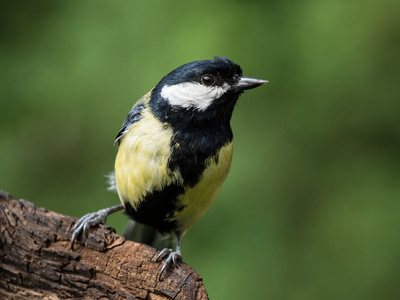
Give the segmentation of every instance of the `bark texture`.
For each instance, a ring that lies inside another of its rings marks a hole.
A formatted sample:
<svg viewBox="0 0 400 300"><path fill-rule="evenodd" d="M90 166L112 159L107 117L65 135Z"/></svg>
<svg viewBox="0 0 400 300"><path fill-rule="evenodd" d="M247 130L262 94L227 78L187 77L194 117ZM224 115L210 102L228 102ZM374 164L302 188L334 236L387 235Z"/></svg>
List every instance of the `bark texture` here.
<svg viewBox="0 0 400 300"><path fill-rule="evenodd" d="M208 299L207 293L203 285L201 277L190 267L182 263L167 275L160 278L159 272L163 263L154 261L158 251L146 245L127 241L122 237L116 234L112 228L106 226L102 226L92 229L84 245L75 243L73 251L70 247L69 230L78 219L49 211L43 208L36 208L31 202L20 199L13 199L10 194L0 191L0 299L142 299L151 300L174 299L196 299L203 300Z"/></svg>

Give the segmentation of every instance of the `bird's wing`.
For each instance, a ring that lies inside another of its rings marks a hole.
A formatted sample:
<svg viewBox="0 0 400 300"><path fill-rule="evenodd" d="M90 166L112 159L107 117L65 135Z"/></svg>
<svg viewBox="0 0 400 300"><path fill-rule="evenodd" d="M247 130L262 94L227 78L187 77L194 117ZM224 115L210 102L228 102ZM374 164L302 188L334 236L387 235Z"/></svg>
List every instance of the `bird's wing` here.
<svg viewBox="0 0 400 300"><path fill-rule="evenodd" d="M120 129L115 139L114 143L118 142L118 146L119 145L124 136L129 130L132 126L134 124L141 119L141 114L146 105L149 100L151 91L145 95L140 99L137 102L132 108L131 110L125 119L123 124Z"/></svg>

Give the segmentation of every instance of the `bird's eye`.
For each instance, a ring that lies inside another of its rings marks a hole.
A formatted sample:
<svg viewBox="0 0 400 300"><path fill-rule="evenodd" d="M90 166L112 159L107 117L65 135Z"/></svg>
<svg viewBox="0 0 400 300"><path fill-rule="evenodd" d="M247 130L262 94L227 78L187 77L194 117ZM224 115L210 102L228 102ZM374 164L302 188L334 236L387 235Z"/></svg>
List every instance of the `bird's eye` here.
<svg viewBox="0 0 400 300"><path fill-rule="evenodd" d="M239 79L239 77L236 73L232 78L233 83L237 83Z"/></svg>
<svg viewBox="0 0 400 300"><path fill-rule="evenodd" d="M202 76L201 80L202 84L206 85L207 86L211 86L215 81L214 77L212 75L206 74Z"/></svg>

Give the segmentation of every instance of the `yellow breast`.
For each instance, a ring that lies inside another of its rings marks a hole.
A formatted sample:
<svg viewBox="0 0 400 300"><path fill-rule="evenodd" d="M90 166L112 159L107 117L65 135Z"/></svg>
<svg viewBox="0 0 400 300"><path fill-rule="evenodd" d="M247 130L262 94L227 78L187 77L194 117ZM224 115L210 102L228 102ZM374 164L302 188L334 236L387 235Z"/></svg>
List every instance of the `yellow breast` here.
<svg viewBox="0 0 400 300"><path fill-rule="evenodd" d="M213 204L219 192L221 187L227 176L230 168L233 150L233 144L232 142L221 148L221 149L216 156L218 159L210 159L208 167L204 171L198 184L191 188L186 188L184 193L179 198L185 207L182 211L175 214L172 219L176 219L178 230L184 233L191 227L201 219Z"/></svg>
<svg viewBox="0 0 400 300"><path fill-rule="evenodd" d="M183 233L200 220L213 204L229 171L232 157L233 142L224 145L214 156L209 158L198 183L192 187L184 187L184 181L179 170L172 171L168 166L168 161L171 156L171 139L174 133L172 128L165 124L161 123L146 110L144 110L140 121L136 122L124 136L120 143L115 165L115 177L117 190L122 204L129 203L135 211L141 205L142 201L146 201L146 195L150 194L155 191L161 191L166 187L173 184L182 186L184 192L176 197L178 210L165 216L165 221L176 224L175 230ZM166 201L164 198L156 201Z"/></svg>
<svg viewBox="0 0 400 300"><path fill-rule="evenodd" d="M152 118L149 112L144 110L141 121L135 123L120 143L115 163L115 177L117 190L122 203L129 202L135 210L140 201L149 193L155 190L161 190L163 186L180 181L179 175L169 172L167 166L169 157L171 153L170 142L173 132L171 128L163 127L163 124Z"/></svg>

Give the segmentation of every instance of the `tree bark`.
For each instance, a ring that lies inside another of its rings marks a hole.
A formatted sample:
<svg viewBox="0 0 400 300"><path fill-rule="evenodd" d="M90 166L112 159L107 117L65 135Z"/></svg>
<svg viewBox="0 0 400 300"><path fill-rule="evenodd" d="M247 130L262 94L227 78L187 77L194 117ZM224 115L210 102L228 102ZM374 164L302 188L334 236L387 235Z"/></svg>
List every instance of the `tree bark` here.
<svg viewBox="0 0 400 300"><path fill-rule="evenodd" d="M125 240L122 236L117 235L111 227L101 226L92 229L84 244L75 243L73 251L70 246L69 231L77 219L49 211L43 208L36 208L31 202L20 199L13 199L10 194L0 191L0 299L72 299L76 298L91 299L140 299L151 300L174 299L208 299L207 293L203 285L201 277L192 269L183 263L169 273L160 277L159 272L163 263L154 261L158 250L146 245Z"/></svg>

